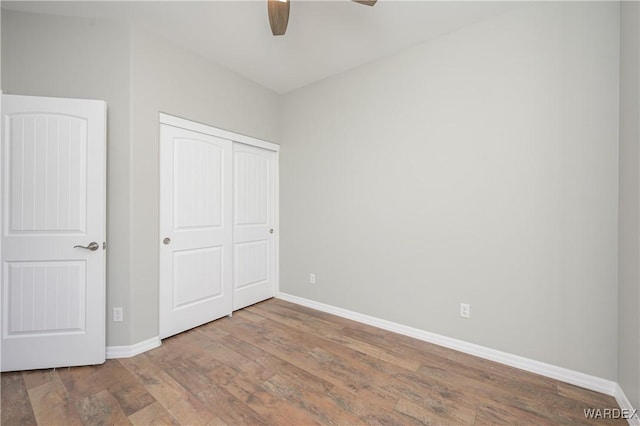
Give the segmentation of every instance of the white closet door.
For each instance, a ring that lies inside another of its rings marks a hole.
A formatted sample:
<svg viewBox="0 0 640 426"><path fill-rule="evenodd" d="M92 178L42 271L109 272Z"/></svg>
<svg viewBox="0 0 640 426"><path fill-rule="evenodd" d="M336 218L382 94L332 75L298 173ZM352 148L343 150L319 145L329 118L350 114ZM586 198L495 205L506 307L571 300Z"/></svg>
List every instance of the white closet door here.
<svg viewBox="0 0 640 426"><path fill-rule="evenodd" d="M160 128L161 149L160 186L161 195L160 220L160 337L164 338L232 313L232 167L232 141L197 132L162 124Z"/></svg>
<svg viewBox="0 0 640 426"><path fill-rule="evenodd" d="M105 175L106 104L102 101L3 95L2 182L2 371L8 371L103 363L105 359L105 252L102 245L105 240Z"/></svg>
<svg viewBox="0 0 640 426"><path fill-rule="evenodd" d="M234 165L233 258L234 267L233 282L233 309L236 310L269 298L276 295L276 258L275 254L276 244L276 182L277 152L239 143L234 143Z"/></svg>

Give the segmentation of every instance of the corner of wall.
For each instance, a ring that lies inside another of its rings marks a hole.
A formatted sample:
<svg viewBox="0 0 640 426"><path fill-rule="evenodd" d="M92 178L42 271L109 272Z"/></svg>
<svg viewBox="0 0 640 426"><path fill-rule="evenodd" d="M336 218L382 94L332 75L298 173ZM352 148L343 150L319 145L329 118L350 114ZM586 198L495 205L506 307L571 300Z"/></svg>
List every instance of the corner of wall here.
<svg viewBox="0 0 640 426"><path fill-rule="evenodd" d="M630 407L640 408L640 28L640 3L636 1L622 1L620 7L620 69L619 162L619 235L618 268L619 272L618 293L618 380L625 403Z"/></svg>

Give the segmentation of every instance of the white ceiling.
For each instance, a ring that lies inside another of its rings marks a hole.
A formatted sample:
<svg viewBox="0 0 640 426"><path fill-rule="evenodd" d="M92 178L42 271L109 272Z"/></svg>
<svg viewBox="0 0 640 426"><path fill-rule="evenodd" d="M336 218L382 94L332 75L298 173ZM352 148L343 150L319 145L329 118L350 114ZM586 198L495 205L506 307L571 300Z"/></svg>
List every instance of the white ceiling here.
<svg viewBox="0 0 640 426"><path fill-rule="evenodd" d="M369 7L346 0L323 1L291 0L289 23L286 36L272 37L267 17L267 1L231 1L154 1L138 2L118 1L16 2L2 1L2 8L27 12L84 17L125 19L129 22L223 66L278 93L284 93L396 52L404 48L455 30L506 11L516 6L514 2L409 1L379 0L375 7Z"/></svg>

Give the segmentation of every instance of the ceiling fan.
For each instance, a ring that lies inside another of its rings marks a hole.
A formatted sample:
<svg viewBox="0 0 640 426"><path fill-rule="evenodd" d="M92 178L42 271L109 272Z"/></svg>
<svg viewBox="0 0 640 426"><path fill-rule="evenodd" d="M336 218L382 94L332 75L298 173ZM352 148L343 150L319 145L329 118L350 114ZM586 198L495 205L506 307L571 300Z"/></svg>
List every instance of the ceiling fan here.
<svg viewBox="0 0 640 426"><path fill-rule="evenodd" d="M269 21L273 35L276 36L284 35L288 24L290 3L289 0L268 0L268 13ZM378 0L352 0L353 2L369 6L374 6Z"/></svg>

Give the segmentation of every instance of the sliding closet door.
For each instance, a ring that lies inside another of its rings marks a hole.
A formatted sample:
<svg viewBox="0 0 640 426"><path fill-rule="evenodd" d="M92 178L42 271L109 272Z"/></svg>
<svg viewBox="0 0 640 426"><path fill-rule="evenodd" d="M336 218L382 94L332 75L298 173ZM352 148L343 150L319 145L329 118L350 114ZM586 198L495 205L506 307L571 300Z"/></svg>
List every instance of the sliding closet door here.
<svg viewBox="0 0 640 426"><path fill-rule="evenodd" d="M236 310L274 296L276 292L276 222L277 152L239 143L234 143L234 186L233 237L233 309Z"/></svg>
<svg viewBox="0 0 640 426"><path fill-rule="evenodd" d="M197 132L162 124L160 128L161 147L160 188L160 337L164 338L232 313L232 141Z"/></svg>

